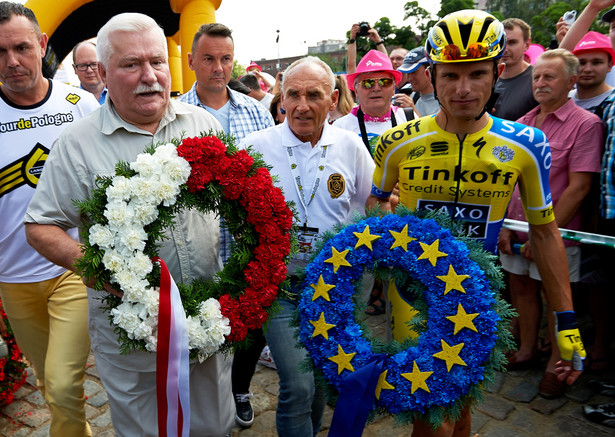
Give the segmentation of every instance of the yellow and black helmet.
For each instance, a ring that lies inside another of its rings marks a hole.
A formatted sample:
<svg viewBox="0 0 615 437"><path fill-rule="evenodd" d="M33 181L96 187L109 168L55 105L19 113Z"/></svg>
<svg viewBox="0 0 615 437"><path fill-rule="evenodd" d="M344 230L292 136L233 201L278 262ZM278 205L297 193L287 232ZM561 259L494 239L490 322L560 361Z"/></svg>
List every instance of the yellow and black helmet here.
<svg viewBox="0 0 615 437"><path fill-rule="evenodd" d="M425 48L427 56L431 63L444 63L473 62L500 58L504 52L506 41L506 37L502 23L490 14L479 10L460 10L447 15L436 23L429 32Z"/></svg>

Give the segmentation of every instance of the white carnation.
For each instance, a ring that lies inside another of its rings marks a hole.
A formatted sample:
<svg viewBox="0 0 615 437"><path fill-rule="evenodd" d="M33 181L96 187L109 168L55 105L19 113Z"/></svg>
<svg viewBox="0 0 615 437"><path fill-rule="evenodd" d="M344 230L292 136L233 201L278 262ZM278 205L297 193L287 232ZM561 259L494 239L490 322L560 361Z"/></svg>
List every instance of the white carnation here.
<svg viewBox="0 0 615 437"><path fill-rule="evenodd" d="M162 180L157 187L157 196L160 202L162 202L164 206L170 206L175 204L180 191L178 186L170 183L166 183Z"/></svg>
<svg viewBox="0 0 615 437"><path fill-rule="evenodd" d="M199 313L202 318L206 320L213 319L221 317L221 307L219 301L213 298L210 298L205 301L201 302L199 306Z"/></svg>
<svg viewBox="0 0 615 437"><path fill-rule="evenodd" d="M144 280L134 275L127 267L126 269L119 271L112 275L112 279L118 283L124 293L124 300L129 301L136 302L140 301L145 292L147 281Z"/></svg>
<svg viewBox="0 0 615 437"><path fill-rule="evenodd" d="M139 277L144 277L152 271L153 265L149 257L141 252L137 252L133 257L128 260L128 265L133 274Z"/></svg>
<svg viewBox="0 0 615 437"><path fill-rule="evenodd" d="M116 226L124 226L130 224L134 216L134 210L127 202L123 201L114 201L108 203L106 209L104 213L105 217L109 220L110 224L110 228L113 229L112 224Z"/></svg>
<svg viewBox="0 0 615 437"><path fill-rule="evenodd" d="M142 339L146 338L150 336L152 332L152 328L151 327L148 323L144 322L143 322L141 323L140 323L135 327L134 332L135 338Z"/></svg>
<svg viewBox="0 0 615 437"><path fill-rule="evenodd" d="M135 332L141 323L141 321L138 315L141 305L139 304L133 304L124 302L117 307L111 310L111 313L113 317L113 323L125 330L130 338L135 339Z"/></svg>
<svg viewBox="0 0 615 437"><path fill-rule="evenodd" d="M118 251L112 250L106 250L103 256L102 261L106 268L112 272L117 272L123 270L125 267L125 258L119 255Z"/></svg>
<svg viewBox="0 0 615 437"><path fill-rule="evenodd" d="M130 227L124 232L120 235L120 242L126 247L132 251L140 251L144 250L148 236L142 227Z"/></svg>
<svg viewBox="0 0 615 437"><path fill-rule="evenodd" d="M174 184L181 185L185 183L188 179L191 172L191 168L189 163L183 158L177 157L177 158L165 164L165 174Z"/></svg>
<svg viewBox="0 0 615 437"><path fill-rule="evenodd" d="M157 159L165 165L169 160L173 160L178 158L177 147L171 143L166 143L168 144L161 145L156 148L154 155Z"/></svg>
<svg viewBox="0 0 615 437"><path fill-rule="evenodd" d="M129 199L131 192L130 184L128 179L123 176L115 176L113 179L113 183L106 190L106 194L109 202L127 200Z"/></svg>
<svg viewBox="0 0 615 437"><path fill-rule="evenodd" d="M109 248L113 246L114 241L115 237L114 233L110 230L108 226L103 225L99 224L94 224L89 231L89 239L91 244L96 245L102 248Z"/></svg>
<svg viewBox="0 0 615 437"><path fill-rule="evenodd" d="M140 202L155 204L159 203L157 199L157 187L159 179L150 177L151 178L137 177L139 176L131 178L131 189L134 197L139 198Z"/></svg>
<svg viewBox="0 0 615 437"><path fill-rule="evenodd" d="M157 322L157 317L159 313L159 293L158 289L154 289L148 288L148 293L145 294L140 301L144 306L150 316L149 320L155 321L151 323Z"/></svg>
<svg viewBox="0 0 615 437"><path fill-rule="evenodd" d="M136 161L131 163L130 166L134 171L138 172L140 176L145 177L150 177L151 175L158 174L161 172L160 160L156 157L148 153L143 153L138 155Z"/></svg>
<svg viewBox="0 0 615 437"><path fill-rule="evenodd" d="M146 202L138 198L131 201L131 205L134 209L135 219L139 223L143 225L149 224L156 220L159 214L158 208L155 204L150 202Z"/></svg>

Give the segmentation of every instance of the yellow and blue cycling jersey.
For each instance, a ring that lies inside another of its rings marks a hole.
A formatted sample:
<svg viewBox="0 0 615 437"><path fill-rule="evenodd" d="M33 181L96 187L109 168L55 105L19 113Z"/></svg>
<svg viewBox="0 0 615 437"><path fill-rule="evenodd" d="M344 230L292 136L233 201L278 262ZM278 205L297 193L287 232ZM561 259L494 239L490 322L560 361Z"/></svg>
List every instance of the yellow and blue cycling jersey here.
<svg viewBox="0 0 615 437"><path fill-rule="evenodd" d="M456 220L464 220L469 237L483 239L485 250L496 251L498 237L515 185L518 181L527 221L533 224L545 224L554 220L550 190L548 181L551 156L548 140L543 132L538 129L491 116L487 125L479 131L461 138L440 128L437 124L434 115L418 119L389 130L380 137L374 156L376 167L373 177L372 195L388 199L398 181L400 202L413 209L437 210L447 212Z"/></svg>

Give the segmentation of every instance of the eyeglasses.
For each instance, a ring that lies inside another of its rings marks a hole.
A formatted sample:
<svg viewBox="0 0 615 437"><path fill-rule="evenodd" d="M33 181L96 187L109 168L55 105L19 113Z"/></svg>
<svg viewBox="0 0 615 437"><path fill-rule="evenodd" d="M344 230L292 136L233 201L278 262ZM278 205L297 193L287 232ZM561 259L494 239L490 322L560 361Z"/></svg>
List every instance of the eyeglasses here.
<svg viewBox="0 0 615 437"><path fill-rule="evenodd" d="M481 59L487 57L489 53L489 48L486 44L482 43L474 43L469 45L467 50L465 56L462 56L461 51L458 46L451 44L446 46L441 50L439 51L438 56L440 60L462 60Z"/></svg>
<svg viewBox="0 0 615 437"><path fill-rule="evenodd" d="M373 79L365 79L360 81L359 83L363 88L368 89L372 88L376 82L379 86L383 88L387 88L393 84L393 79L389 78L381 78L375 79L371 78Z"/></svg>
<svg viewBox="0 0 615 437"><path fill-rule="evenodd" d="M92 71L96 71L98 68L98 63L96 62L88 64L77 64L73 66L79 71L83 72L87 71L88 67L91 68Z"/></svg>

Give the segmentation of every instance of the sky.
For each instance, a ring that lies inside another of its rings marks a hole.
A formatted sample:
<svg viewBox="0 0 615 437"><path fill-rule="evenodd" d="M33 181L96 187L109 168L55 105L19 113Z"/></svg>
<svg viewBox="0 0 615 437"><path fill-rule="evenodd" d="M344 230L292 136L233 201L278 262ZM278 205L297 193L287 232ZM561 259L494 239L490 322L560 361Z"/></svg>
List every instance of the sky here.
<svg viewBox="0 0 615 437"><path fill-rule="evenodd" d="M232 29L235 43L235 59L241 64L247 66L252 60L257 61L261 59L274 59L278 58L277 30L279 30L279 57L299 56L307 54L308 47L316 46L318 42L325 40L344 40L353 23L366 21L372 25L382 17L388 17L392 25L399 27L412 25L412 19L404 20L404 5L410 0L306 0L299 2L291 0L223 0L216 14L216 21L224 24ZM421 6L435 15L440 9L440 1L418 0Z"/></svg>

